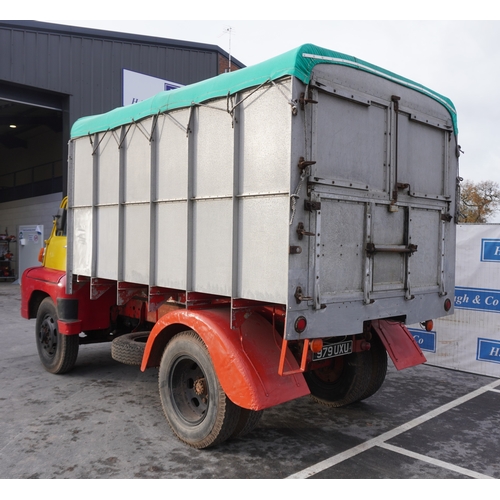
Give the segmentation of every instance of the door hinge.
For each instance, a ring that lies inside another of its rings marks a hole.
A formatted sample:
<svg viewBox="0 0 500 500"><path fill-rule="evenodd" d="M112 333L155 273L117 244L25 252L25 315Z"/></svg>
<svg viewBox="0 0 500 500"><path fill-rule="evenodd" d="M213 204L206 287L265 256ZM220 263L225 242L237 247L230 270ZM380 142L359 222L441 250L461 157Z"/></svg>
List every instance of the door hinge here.
<svg viewBox="0 0 500 500"><path fill-rule="evenodd" d="M305 97L305 93L303 92L302 92L299 99L299 103L301 110L304 110L305 104L315 104L319 102L310 98L311 97L307 98ZM309 95L310 97L311 93L309 93Z"/></svg>
<svg viewBox="0 0 500 500"><path fill-rule="evenodd" d="M311 161L305 160L305 158L300 156L298 166L301 170L303 170L307 167L315 164L317 162L315 161Z"/></svg>

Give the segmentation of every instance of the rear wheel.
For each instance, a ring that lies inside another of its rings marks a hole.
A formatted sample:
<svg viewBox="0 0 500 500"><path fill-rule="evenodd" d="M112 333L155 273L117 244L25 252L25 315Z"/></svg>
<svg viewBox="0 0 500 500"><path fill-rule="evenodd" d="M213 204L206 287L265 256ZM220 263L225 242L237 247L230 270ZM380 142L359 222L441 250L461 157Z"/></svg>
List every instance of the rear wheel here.
<svg viewBox="0 0 500 500"><path fill-rule="evenodd" d="M241 408L240 411L240 415L237 426L232 435L231 438L235 438L242 437L250 433L257 426L260 421L263 414L263 410L257 411Z"/></svg>
<svg viewBox="0 0 500 500"><path fill-rule="evenodd" d="M371 343L370 354L372 368L369 383L360 399L361 400L368 398L377 392L382 386L386 376L388 360L387 357L387 352L383 344L377 335L374 334L370 343Z"/></svg>
<svg viewBox="0 0 500 500"><path fill-rule="evenodd" d="M52 300L47 296L41 303L37 313L36 324L36 343L39 356L44 368L51 373L60 374L65 373L72 369L77 359L79 347L79 339L78 335L63 335L59 333L58 329L56 309Z"/></svg>
<svg viewBox="0 0 500 500"><path fill-rule="evenodd" d="M372 368L371 363L371 358L368 351L351 353L345 356L335 357L331 365L304 373L304 376L311 392L311 397L318 402L330 407L342 407L360 400L368 388L370 381Z"/></svg>
<svg viewBox="0 0 500 500"><path fill-rule="evenodd" d="M161 360L159 372L159 391L164 413L171 428L180 440L195 448L207 448L221 443L231 437L236 429L239 422L241 409L230 401L220 385L207 349L200 337L194 331L187 331L177 335L168 343Z"/></svg>

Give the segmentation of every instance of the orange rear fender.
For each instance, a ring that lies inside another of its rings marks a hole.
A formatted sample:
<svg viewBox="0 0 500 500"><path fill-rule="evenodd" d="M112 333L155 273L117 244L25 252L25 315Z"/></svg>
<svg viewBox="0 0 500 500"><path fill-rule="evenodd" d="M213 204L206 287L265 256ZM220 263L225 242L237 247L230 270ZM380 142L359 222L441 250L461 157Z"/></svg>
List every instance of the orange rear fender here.
<svg viewBox="0 0 500 500"><path fill-rule="evenodd" d="M193 330L200 336L206 345L222 388L233 403L247 409L260 410L309 394L309 390L301 373L288 376L279 376L278 372L281 350L281 338L270 323L257 313L252 313L243 323L239 329L230 329L230 311L226 309L193 310L177 309L166 314L157 321L147 341L141 369L159 365L165 347L173 335L182 331ZM288 350L286 360L289 370L297 369L297 362Z"/></svg>

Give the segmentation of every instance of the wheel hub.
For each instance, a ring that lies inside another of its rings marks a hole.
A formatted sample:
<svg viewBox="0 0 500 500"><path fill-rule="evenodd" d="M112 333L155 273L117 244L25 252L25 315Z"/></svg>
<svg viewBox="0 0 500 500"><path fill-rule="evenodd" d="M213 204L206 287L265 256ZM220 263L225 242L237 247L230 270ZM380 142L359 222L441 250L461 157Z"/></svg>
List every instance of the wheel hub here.
<svg viewBox="0 0 500 500"><path fill-rule="evenodd" d="M344 365L344 361L343 357L334 358L332 365L315 370L314 372L318 379L326 383L335 383L341 376Z"/></svg>
<svg viewBox="0 0 500 500"><path fill-rule="evenodd" d="M206 396L207 392L207 390L205 378L200 378L194 381L194 389L195 393L199 396Z"/></svg>
<svg viewBox="0 0 500 500"><path fill-rule="evenodd" d="M43 321L41 325L39 334L40 342L43 348L49 356L53 356L55 354L57 347L57 331L56 326L54 322L51 317L46 317Z"/></svg>
<svg viewBox="0 0 500 500"><path fill-rule="evenodd" d="M200 366L192 359L186 356L179 359L174 365L170 374L170 378L171 396L174 410L180 418L190 425L198 425L205 418L209 402L209 389L208 382Z"/></svg>

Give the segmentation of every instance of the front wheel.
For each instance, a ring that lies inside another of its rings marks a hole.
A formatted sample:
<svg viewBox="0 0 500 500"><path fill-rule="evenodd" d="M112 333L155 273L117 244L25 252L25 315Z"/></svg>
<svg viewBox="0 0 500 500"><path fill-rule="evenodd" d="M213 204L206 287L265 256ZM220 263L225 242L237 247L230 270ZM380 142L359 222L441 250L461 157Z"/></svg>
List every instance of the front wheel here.
<svg viewBox="0 0 500 500"><path fill-rule="evenodd" d="M164 412L171 429L180 440L193 447L199 449L211 447L221 443L231 437L236 430L240 417L240 408L230 401L220 385L207 349L201 338L194 331L187 331L178 334L168 343L161 360L159 372L159 391Z"/></svg>
<svg viewBox="0 0 500 500"><path fill-rule="evenodd" d="M67 372L72 369L77 359L79 347L79 339L78 335L61 335L58 330L56 309L52 300L47 297L41 303L37 313L36 324L36 343L39 356L44 368L51 373L58 374L62 374Z"/></svg>

